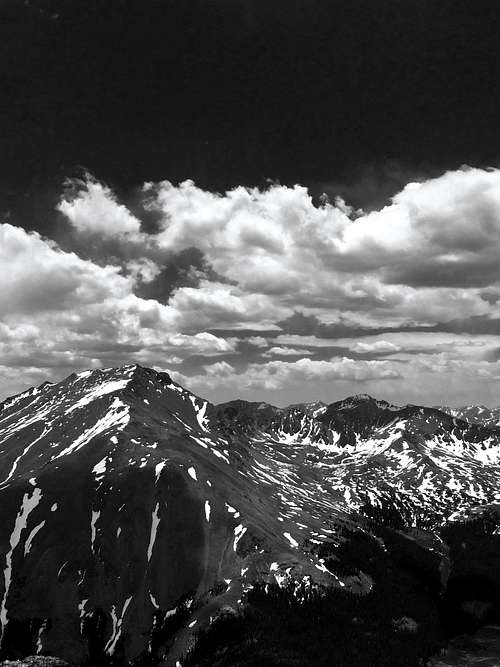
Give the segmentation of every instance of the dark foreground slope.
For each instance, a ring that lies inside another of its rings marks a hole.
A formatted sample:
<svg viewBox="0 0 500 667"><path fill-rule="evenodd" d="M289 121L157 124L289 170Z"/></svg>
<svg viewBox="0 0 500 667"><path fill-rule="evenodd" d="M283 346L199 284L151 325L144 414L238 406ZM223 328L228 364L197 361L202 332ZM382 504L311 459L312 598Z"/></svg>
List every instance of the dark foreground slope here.
<svg viewBox="0 0 500 667"><path fill-rule="evenodd" d="M239 401L214 407L173 382L167 374L132 366L73 375L56 385L46 384L0 404L0 646L3 657L14 658L36 653L59 656L76 665L216 664L222 650L222 664L247 664L321 664L320 649L329 660L336 645L338 664L364 664L369 644L375 651L372 664L394 664L380 657L400 655L401 665L414 663L442 640L441 604L461 607L461 594L445 595L450 567L449 549L436 531L447 519L465 517L471 508L493 503L498 490L500 430L462 421L437 410L410 406L399 408L363 395L317 409L295 406L285 409ZM314 640L298 642L300 627ZM227 627L231 629L233 648L227 642ZM478 580L473 573L469 597ZM490 529L488 545L497 537Z"/></svg>

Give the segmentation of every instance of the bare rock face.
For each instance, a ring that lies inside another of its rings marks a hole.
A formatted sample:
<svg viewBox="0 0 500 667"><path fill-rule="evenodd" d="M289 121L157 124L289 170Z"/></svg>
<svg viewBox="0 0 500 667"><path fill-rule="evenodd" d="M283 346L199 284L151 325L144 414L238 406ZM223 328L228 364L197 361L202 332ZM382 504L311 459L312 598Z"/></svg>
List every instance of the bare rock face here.
<svg viewBox="0 0 500 667"><path fill-rule="evenodd" d="M343 531L384 518L392 527L386 538L410 562L415 552L429 556L423 570L438 577L443 557L432 538L426 543L425 532L457 510L494 500L500 480L500 431L461 421L438 410L408 406L401 408L362 395L330 406L278 408L238 401L215 407L176 384L167 374L135 366L74 374L58 384L46 384L0 403L0 648L3 659L57 654L74 665L164 664L173 666L193 645L199 632L225 609L241 609L255 582L301 587L321 587L366 592L373 584L362 565L335 570L324 557L335 563L335 550L345 542ZM420 538L396 536L395 531L419 525Z"/></svg>

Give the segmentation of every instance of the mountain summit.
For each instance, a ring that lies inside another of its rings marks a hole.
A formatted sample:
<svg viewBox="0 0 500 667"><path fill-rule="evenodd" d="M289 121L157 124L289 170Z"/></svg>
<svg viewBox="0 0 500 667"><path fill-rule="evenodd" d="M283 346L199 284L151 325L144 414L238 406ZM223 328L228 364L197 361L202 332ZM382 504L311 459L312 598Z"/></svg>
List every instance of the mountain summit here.
<svg viewBox="0 0 500 667"><path fill-rule="evenodd" d="M72 375L57 384L46 383L0 403L0 569L0 647L5 657L34 653L58 655L76 664L156 664L175 665L195 645L197 634L228 609L236 613L257 584L343 590L369 595L375 580L360 568L337 570L326 556L345 543L345 530L356 529L361 515L372 518L389 507L403 527L433 527L460 513L495 500L500 482L500 428L467 422L435 408L396 406L362 395L331 404L299 405L282 408L239 400L214 406L175 383L168 374L134 365L121 368L89 371Z"/></svg>

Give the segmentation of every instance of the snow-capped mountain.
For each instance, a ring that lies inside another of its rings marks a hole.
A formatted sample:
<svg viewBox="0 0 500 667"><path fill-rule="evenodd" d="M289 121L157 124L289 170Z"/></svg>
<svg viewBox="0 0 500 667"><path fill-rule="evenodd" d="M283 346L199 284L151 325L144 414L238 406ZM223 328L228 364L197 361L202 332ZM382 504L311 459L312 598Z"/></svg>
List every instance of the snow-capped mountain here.
<svg viewBox="0 0 500 667"><path fill-rule="evenodd" d="M77 664L96 664L104 657L127 660L147 655L154 664L175 665L194 643L199 629L207 626L223 609L240 607L256 582L290 582L368 592L374 583L364 572L337 574L325 564L324 551L341 545L343 528L390 507L407 526L434 526L460 511L496 500L500 481L500 429L473 424L439 410L410 405L398 407L362 394L330 405L277 407L238 400L214 406L173 382L169 375L135 365L74 374L57 384L47 383L0 403L0 577L0 634L3 653L52 653Z"/></svg>
<svg viewBox="0 0 500 667"><path fill-rule="evenodd" d="M437 408L457 418L473 423L480 424L494 428L495 427L500 427L500 408L489 408L483 405L473 405L456 408L444 407Z"/></svg>

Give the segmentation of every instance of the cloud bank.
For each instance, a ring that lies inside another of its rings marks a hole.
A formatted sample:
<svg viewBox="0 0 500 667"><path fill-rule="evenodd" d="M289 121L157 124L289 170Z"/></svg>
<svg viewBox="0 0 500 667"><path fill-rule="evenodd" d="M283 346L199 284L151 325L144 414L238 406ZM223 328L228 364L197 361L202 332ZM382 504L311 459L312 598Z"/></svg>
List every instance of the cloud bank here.
<svg viewBox="0 0 500 667"><path fill-rule="evenodd" d="M64 239L48 239L5 223L0 225L0 264L3 288L0 294L0 395L5 395L47 378L55 379L72 370L134 361L169 370L178 380L215 401L239 395L282 403L321 398L327 401L364 390L395 401L450 403L476 402L495 403L500 383L497 335L500 329L500 171L464 168L426 181L407 184L383 209L356 213L342 200L315 202L305 187L272 186L265 190L239 187L222 194L204 191L190 181L175 185L167 181L142 185L139 205L133 211L106 186L90 176L66 185L57 208L69 232Z"/></svg>

